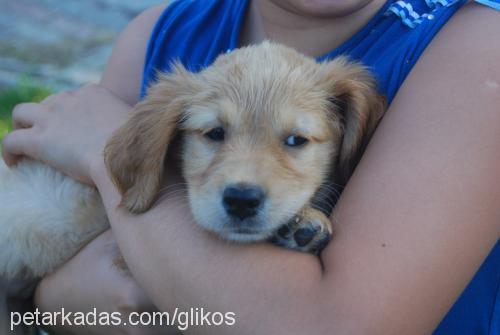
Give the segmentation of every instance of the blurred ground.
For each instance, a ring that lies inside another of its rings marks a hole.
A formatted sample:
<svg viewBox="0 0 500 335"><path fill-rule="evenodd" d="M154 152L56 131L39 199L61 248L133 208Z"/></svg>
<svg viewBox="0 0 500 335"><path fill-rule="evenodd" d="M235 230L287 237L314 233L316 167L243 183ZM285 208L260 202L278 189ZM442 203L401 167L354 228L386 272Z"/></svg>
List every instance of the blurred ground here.
<svg viewBox="0 0 500 335"><path fill-rule="evenodd" d="M47 86L53 90L73 88L90 81L97 81L109 55L114 41L118 34L130 20L143 10L153 5L168 2L164 0L0 0L0 91L17 84L21 79L27 77L35 84Z"/></svg>

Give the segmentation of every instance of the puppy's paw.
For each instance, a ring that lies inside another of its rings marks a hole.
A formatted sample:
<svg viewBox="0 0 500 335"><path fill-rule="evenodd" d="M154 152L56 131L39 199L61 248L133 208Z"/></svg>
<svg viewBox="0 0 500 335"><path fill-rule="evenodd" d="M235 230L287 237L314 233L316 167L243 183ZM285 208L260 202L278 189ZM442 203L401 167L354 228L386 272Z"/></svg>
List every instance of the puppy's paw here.
<svg viewBox="0 0 500 335"><path fill-rule="evenodd" d="M328 244L331 239L332 233L332 228L330 220L320 211L307 206L289 222L276 231L275 235L271 238L271 242L275 244L289 249L312 253L319 254L324 247Z"/></svg>

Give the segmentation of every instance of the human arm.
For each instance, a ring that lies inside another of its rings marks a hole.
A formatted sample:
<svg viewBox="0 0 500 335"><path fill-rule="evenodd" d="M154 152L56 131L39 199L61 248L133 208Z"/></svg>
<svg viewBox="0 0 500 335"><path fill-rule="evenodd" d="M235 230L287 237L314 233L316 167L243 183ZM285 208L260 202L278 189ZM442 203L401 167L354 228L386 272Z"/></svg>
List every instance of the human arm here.
<svg viewBox="0 0 500 335"><path fill-rule="evenodd" d="M163 203L142 216L131 216L115 207L120 199L101 168L94 178L105 200L118 241L133 272L161 309L206 306L213 310L232 311L238 315L236 328L192 329L193 333L296 333L322 333L332 329L343 333L420 333L431 332L469 281L498 238L500 217L497 201L500 197L497 173L500 163L497 147L500 134L500 122L498 86L500 75L496 62L500 54L500 46L495 44L494 28L485 33L477 22L498 25L498 13L470 4L461 10L434 40L401 89L372 141L366 154L338 204L334 216L337 223L334 240L322 255L321 263L312 256L292 253L265 245L240 246L223 244L190 224L188 208L181 209L175 201ZM465 41L469 48L462 49Z"/></svg>
<svg viewBox="0 0 500 335"><path fill-rule="evenodd" d="M75 325L67 322L63 324L59 321L46 329L52 334L83 334L87 335L110 334L142 334L146 335L165 334L164 330L153 327L134 327L130 325L116 324L117 319L102 319L99 317L105 313L109 316L120 313L122 322L127 322L130 312L152 312L156 310L147 296L131 276L127 275L117 262L119 258L119 251L112 233L109 229L97 237L54 273L50 274L39 283L35 291L34 302L41 313L61 313L63 307L66 313L84 313L89 316L96 312L96 320L106 320L93 324L92 316L87 318L89 324ZM74 318L69 318L69 322L76 322Z"/></svg>

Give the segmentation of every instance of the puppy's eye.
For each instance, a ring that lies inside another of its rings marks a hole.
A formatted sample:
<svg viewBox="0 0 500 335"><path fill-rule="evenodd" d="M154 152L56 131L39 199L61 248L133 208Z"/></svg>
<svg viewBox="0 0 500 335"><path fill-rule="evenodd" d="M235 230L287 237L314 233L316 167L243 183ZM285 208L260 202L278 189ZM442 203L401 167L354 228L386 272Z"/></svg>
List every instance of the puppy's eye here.
<svg viewBox="0 0 500 335"><path fill-rule="evenodd" d="M216 127L218 128L214 128L205 134L206 137L213 141L223 141L225 137L225 132L223 128L221 127Z"/></svg>
<svg viewBox="0 0 500 335"><path fill-rule="evenodd" d="M287 137L285 141L285 145L292 147L295 147L305 145L308 141L309 140L305 138L297 135L291 135Z"/></svg>

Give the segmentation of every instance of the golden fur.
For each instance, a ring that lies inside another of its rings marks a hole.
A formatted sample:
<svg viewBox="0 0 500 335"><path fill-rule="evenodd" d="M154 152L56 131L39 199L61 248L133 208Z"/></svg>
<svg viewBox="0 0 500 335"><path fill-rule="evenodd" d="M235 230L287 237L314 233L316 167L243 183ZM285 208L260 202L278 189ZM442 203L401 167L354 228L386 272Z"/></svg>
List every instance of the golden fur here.
<svg viewBox="0 0 500 335"><path fill-rule="evenodd" d="M105 150L105 158L110 174L123 196L123 205L133 212L143 212L153 205L160 187L164 161L169 144L177 130L182 131L183 147L183 173L187 183L192 211L197 221L206 228L232 240L259 240L267 238L308 204L325 179L333 175L337 183L344 183L350 175L367 140L375 128L384 111L384 100L377 94L374 80L366 69L341 57L321 64L286 47L267 42L257 46L246 47L219 57L213 65L197 74L190 73L177 63L173 65L173 73L159 76L157 83L149 88L146 99L137 105L130 120L113 135ZM239 237L237 223L231 223L221 205L221 194L226 185L245 184L259 185L267 195L266 203L252 224L256 233ZM284 146L285 139L291 134L302 136L310 141L300 148ZM210 141L203 135L217 127L224 128L226 137L222 143Z"/></svg>

